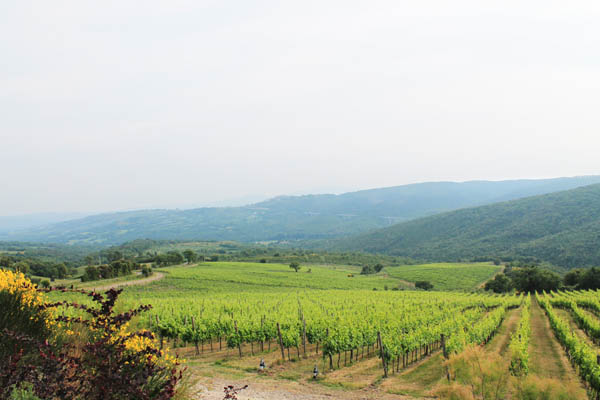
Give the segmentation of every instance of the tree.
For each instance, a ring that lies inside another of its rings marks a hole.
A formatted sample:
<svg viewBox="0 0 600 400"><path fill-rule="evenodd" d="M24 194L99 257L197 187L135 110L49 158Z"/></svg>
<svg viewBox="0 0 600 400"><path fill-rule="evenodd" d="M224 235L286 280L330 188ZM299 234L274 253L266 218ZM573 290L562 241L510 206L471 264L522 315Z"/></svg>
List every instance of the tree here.
<svg viewBox="0 0 600 400"><path fill-rule="evenodd" d="M564 285L574 287L580 284L584 275L585 275L585 271L582 269L574 269L565 274L563 281Z"/></svg>
<svg viewBox="0 0 600 400"><path fill-rule="evenodd" d="M11 257L4 255L0 254L0 267L3 267L8 268L12 265L13 261Z"/></svg>
<svg viewBox="0 0 600 400"><path fill-rule="evenodd" d="M20 262L13 263L11 267L14 271L24 273L22 274L26 274L29 272L30 268L29 264L27 262L23 261L18 261Z"/></svg>
<svg viewBox="0 0 600 400"><path fill-rule="evenodd" d="M561 286L561 279L559 275L551 271L541 269L535 266L529 266L524 268L514 269L512 273L512 281L515 288L521 292L536 292L558 290Z"/></svg>
<svg viewBox="0 0 600 400"><path fill-rule="evenodd" d="M85 271L81 278L82 282L91 281L100 279L100 274L98 268L94 266L90 266L86 267Z"/></svg>
<svg viewBox="0 0 600 400"><path fill-rule="evenodd" d="M592 267L583 273L579 282L577 285L577 289L583 290L592 289L596 289L600 288L600 268Z"/></svg>
<svg viewBox="0 0 600 400"><path fill-rule="evenodd" d="M369 265L366 265L362 267L360 274L365 275L373 274L376 272L373 266Z"/></svg>
<svg viewBox="0 0 600 400"><path fill-rule="evenodd" d="M59 279L63 279L67 277L68 273L68 271L66 266L64 263L60 263L55 266L57 272L57 276Z"/></svg>
<svg viewBox="0 0 600 400"><path fill-rule="evenodd" d="M123 254L121 251L117 250L105 250L102 255L107 259L109 263L115 261L119 260L123 258Z"/></svg>
<svg viewBox="0 0 600 400"><path fill-rule="evenodd" d="M85 257L85 261L86 265L90 266L93 265L94 261L94 257L92 255L88 255Z"/></svg>
<svg viewBox="0 0 600 400"><path fill-rule="evenodd" d="M152 268L149 267L144 265L141 270L141 272L144 277L148 277L152 275L153 273Z"/></svg>
<svg viewBox="0 0 600 400"><path fill-rule="evenodd" d="M295 272L298 272L300 269L301 268L299 263L294 261L295 262L291 262L289 266L290 268L295 270Z"/></svg>
<svg viewBox="0 0 600 400"><path fill-rule="evenodd" d="M496 293L503 293L510 292L513 288L512 280L504 274L497 274L495 278L487 282L486 283L484 288L488 291L490 290Z"/></svg>
<svg viewBox="0 0 600 400"><path fill-rule="evenodd" d="M429 290L433 289L434 286L428 281L418 281L415 283L415 287L424 290Z"/></svg>
<svg viewBox="0 0 600 400"><path fill-rule="evenodd" d="M183 251L183 256L187 262L187 263L191 263L195 261L196 261L197 255L194 251L190 249L187 249Z"/></svg>
<svg viewBox="0 0 600 400"><path fill-rule="evenodd" d="M382 271L384 267L381 263L377 263L374 268L375 272L378 273Z"/></svg>

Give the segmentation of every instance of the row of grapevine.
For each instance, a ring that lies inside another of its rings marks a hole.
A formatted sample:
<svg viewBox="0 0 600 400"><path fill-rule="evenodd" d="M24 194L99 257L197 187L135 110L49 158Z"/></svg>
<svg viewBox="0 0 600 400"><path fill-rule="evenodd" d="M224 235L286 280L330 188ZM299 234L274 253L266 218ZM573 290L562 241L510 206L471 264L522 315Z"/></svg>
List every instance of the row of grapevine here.
<svg viewBox="0 0 600 400"><path fill-rule="evenodd" d="M496 296L456 293L333 291L297 292L286 296L264 293L260 296L233 296L196 299L190 296L156 302L151 317L145 323L162 338L195 344L198 353L200 347L221 348L224 342L230 350L237 348L241 357L243 344L250 344L252 351L270 348L272 342L279 344L290 359L290 349L294 349L293 354L305 353L309 344L329 360L329 366L333 367L333 358L337 355L338 367L341 353L350 353L350 361L366 354L370 356L378 345L378 333L383 345L380 352L386 360L399 368L438 348L442 333L448 338L450 351L459 351L467 343L486 342L501 322L506 308L518 306L520 299L513 296Z"/></svg>
<svg viewBox="0 0 600 400"><path fill-rule="evenodd" d="M587 293L583 293L579 295L573 293L569 295L554 295L550 301L553 306L565 309L570 311L573 318L579 327L596 343L600 342L600 323L597 318L588 314L578 306L581 306L590 309L597 306L598 303L596 299L589 298Z"/></svg>
<svg viewBox="0 0 600 400"><path fill-rule="evenodd" d="M513 375L518 376L527 375L529 370L529 353L528 349L531 332L530 321L530 311L531 299L530 294L524 297L521 313L521 316L518 327L511 337L509 348L511 356L510 370Z"/></svg>
<svg viewBox="0 0 600 400"><path fill-rule="evenodd" d="M596 352L583 340L578 337L570 328L569 324L556 314L550 301L547 295L540 296L536 294L536 298L548 317L552 328L557 338L564 347L569 358L577 367L580 375L587 384L594 397L600 395L600 365L598 365ZM558 302L558 300L553 301Z"/></svg>
<svg viewBox="0 0 600 400"><path fill-rule="evenodd" d="M490 312L482 319L473 325L465 325L462 329L458 329L454 335L451 335L447 343L447 352L450 354L461 352L467 345L471 344L480 343L485 344L491 339L504 319L507 309L518 306L518 303L512 302L508 302L496 308Z"/></svg>

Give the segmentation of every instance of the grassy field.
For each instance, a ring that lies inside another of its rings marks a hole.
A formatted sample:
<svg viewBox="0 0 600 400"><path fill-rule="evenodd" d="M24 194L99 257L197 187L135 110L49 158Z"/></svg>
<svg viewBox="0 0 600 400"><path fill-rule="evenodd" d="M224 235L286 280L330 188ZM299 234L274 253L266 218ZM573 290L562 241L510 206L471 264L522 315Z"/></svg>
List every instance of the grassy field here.
<svg viewBox="0 0 600 400"><path fill-rule="evenodd" d="M397 279L381 275L360 275L360 268L352 266L328 265L301 265L301 269L297 273L287 265L266 263L222 262L210 262L189 266L171 267L160 270L169 274L165 279L153 285L152 290L169 290L176 287L177 291L186 290L192 290L204 293L208 292L233 291L287 291L295 289L373 289L384 290L386 285L390 288L399 286L406 287Z"/></svg>
<svg viewBox="0 0 600 400"><path fill-rule="evenodd" d="M430 281L434 286L434 290L471 290L475 288L485 281L489 279L500 270L501 266L496 266L490 263L438 263L434 264L411 265L395 267L389 267L385 270L390 277L405 280L410 282L423 281Z"/></svg>
<svg viewBox="0 0 600 400"><path fill-rule="evenodd" d="M189 266L179 266L160 269L168 275L167 277L151 286L127 289L133 291L169 291L174 289L178 292L192 290L201 293L229 291L288 291L294 289L340 289L344 290L357 289L367 290L406 289L412 287L407 282L415 282L421 280L427 280L433 283L436 290L475 290L480 283L492 277L501 268L490 264L435 264L393 267L389 267L380 273L372 275L360 275L361 267L334 265L302 265L297 273L287 265L270 263L220 262L210 262Z"/></svg>

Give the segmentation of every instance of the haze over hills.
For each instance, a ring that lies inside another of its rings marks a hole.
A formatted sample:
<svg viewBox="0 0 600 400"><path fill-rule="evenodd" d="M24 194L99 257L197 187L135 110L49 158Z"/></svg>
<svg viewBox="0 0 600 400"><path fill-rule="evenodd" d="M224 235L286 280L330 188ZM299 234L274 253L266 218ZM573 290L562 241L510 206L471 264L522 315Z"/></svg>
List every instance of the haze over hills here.
<svg viewBox="0 0 600 400"><path fill-rule="evenodd" d="M82 213L34 213L32 214L14 216L0 216L0 233L7 233L12 231L19 230L46 225L69 220L82 218L90 214Z"/></svg>
<svg viewBox="0 0 600 400"><path fill-rule="evenodd" d="M161 239L190 239L233 240L246 242L336 238L385 227L401 222L442 212L570 189L600 182L600 176L532 180L452 182L433 182L351 192L339 195L327 194L299 196L283 196L241 207L201 208L186 210L144 210L94 215L79 219L5 233L0 233L0 240L19 240L64 243L117 244L140 238Z"/></svg>
<svg viewBox="0 0 600 400"><path fill-rule="evenodd" d="M566 267L600 266L600 183L570 190L489 205L458 210L414 220L351 238L340 239L330 244L329 248L337 250L355 250L401 256L430 261L442 260L446 261L501 257L532 257Z"/></svg>

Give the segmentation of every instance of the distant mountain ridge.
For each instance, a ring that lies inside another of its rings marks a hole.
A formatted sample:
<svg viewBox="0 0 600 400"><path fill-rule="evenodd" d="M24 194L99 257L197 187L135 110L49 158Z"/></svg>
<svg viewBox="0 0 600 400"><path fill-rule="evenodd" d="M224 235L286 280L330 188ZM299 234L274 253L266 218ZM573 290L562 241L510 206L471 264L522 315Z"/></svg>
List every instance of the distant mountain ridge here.
<svg viewBox="0 0 600 400"><path fill-rule="evenodd" d="M118 244L139 238L185 240L194 239L217 240L232 240L244 242L267 241L290 241L310 239L328 239L357 234L389 226L393 224L442 212L574 188L600 182L600 176L531 180L448 182L433 182L351 192L338 195L328 194L297 196L283 196L242 207L214 207L185 210L144 210L93 215L84 218L51 224L43 227L15 230L9 233L0 233L0 240L13 240L61 243Z"/></svg>
<svg viewBox="0 0 600 400"><path fill-rule="evenodd" d="M13 216L0 216L0 233L5 233L17 230L19 230L52 224L69 220L82 218L90 214L88 213L34 213L32 214L28 214Z"/></svg>
<svg viewBox="0 0 600 400"><path fill-rule="evenodd" d="M430 261L448 261L478 259L491 259L497 257L529 257L550 262L556 265L568 267L600 266L600 183L574 189L505 202L453 211L406 222L355 237L336 240L325 247L342 251L353 250L408 257Z"/></svg>

